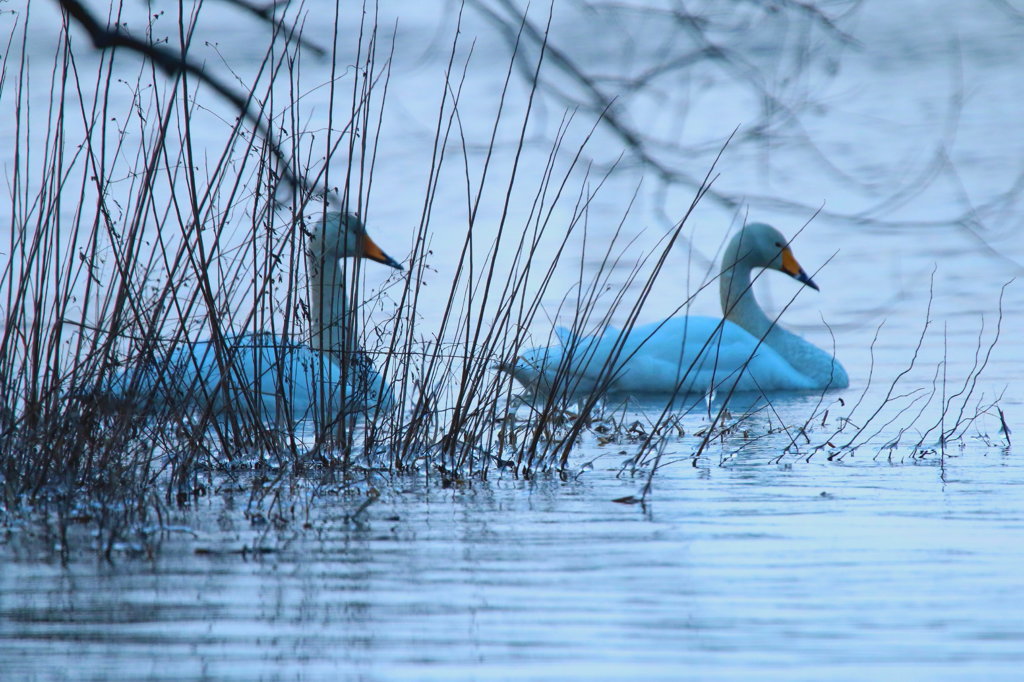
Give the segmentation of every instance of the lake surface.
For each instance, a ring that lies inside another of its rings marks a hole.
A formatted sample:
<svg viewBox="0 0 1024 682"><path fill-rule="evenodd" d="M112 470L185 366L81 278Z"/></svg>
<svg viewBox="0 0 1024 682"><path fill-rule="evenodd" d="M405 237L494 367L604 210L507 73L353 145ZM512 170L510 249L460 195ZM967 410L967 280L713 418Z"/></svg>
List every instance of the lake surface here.
<svg viewBox="0 0 1024 682"><path fill-rule="evenodd" d="M150 558L122 545L111 564L93 558L87 533L72 539L84 549L61 566L55 540L11 519L0 530L0 679L1019 679L1024 657L1024 468L993 410L965 426L943 454L933 424L948 426L998 401L1015 439L1024 437L1024 286L1001 287L1023 273L1018 182L1024 150L1019 101L1024 21L998 3L903 3L899 9L875 0L839 23L855 40L829 78L811 70L805 85L822 104L802 122L820 150L844 173L824 173L805 143L770 145L739 145L721 161L716 187L750 197L749 215L794 235L822 202L827 207L793 243L799 260L822 288L799 296L783 321L819 345L832 347L827 320L852 387L827 396L828 424L808 430L815 444L850 420L836 446L866 424L860 447L829 460L829 450L782 453L792 439L777 424L803 424L816 409L817 397L782 397L692 462L701 414L686 416L688 436L666 442L647 505L613 502L639 493L646 477L621 474L635 443L586 444L573 455L578 478L523 481L506 474L449 488L417 477L373 482L382 497L353 518L369 490L306 479L284 490L283 522L249 514L248 497L218 478L211 494L168 519L158 553ZM428 156L452 20L446 3L403 16L375 176L374 236L397 258L423 202L423 155ZM642 177L640 197L626 225L636 225L637 248L653 246L693 198L681 187L664 188L627 162L600 192L590 240L608 239ZM491 25L467 9L465 34L479 37L463 113L470 142L486 141L508 56ZM707 199L691 218L694 254L679 252L639 321L658 319L680 304L680 274L713 259L737 211ZM685 115L694 143L720 140L753 117L744 94L714 79L692 85L711 94ZM242 61L261 57L231 27L224 8L210 14L220 51ZM561 317L557 302L579 273L580 258L554 276L548 316L538 316L537 337ZM443 184L435 220L464 221L465 189ZM769 309L781 310L798 285L766 276L757 293ZM744 55L772 59L771 32L751 30ZM443 283L458 251L435 237L436 280ZM578 29L570 14L554 22L553 39L571 44ZM425 288L424 316L439 316L446 288ZM623 144L605 135L593 151L597 161L617 158ZM541 169L548 149L528 144L523 166ZM693 302L694 313L715 314L717 298L708 291ZM974 375L1001 319L1001 337L979 378ZM691 170L702 176L719 148L711 144ZM755 199L764 194L807 205L804 212ZM936 180L918 192L913 181L937 161ZM654 405L633 405L629 419L654 419ZM548 101L545 122L556 127L562 113ZM515 147L501 146L495 167L514 157ZM651 120L660 125L666 111L649 102ZM38 70L52 68L41 46Z"/></svg>
<svg viewBox="0 0 1024 682"><path fill-rule="evenodd" d="M656 678L893 679L1014 679L1023 663L1021 614L1024 508L1020 495L1024 469L1010 454L972 453L947 460L944 471L934 462L894 465L876 462L775 466L753 453L727 466L672 466L659 475L654 501L647 510L610 501L635 492L638 485L599 468L573 483L501 481L464 490L426 490L412 481L387 494L355 524L344 520L357 501L322 497L310 512L310 530L262 534L215 500L201 506L188 534L166 541L157 560L123 559L110 565L78 560L69 567L8 555L1 583L0 650L8 676L32 679L299 679ZM274 548L274 554L236 554L244 545Z"/></svg>

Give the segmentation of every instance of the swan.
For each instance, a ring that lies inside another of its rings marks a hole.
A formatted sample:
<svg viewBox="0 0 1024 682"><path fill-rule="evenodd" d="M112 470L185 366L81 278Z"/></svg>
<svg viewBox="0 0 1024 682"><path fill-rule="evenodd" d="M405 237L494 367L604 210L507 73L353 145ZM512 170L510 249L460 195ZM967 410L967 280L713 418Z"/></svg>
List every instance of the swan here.
<svg viewBox="0 0 1024 682"><path fill-rule="evenodd" d="M633 328L626 334L611 328L595 336L579 337L564 329L555 330L561 345L528 350L512 362L498 365L536 395L558 391L576 395L600 390L616 393L712 393L716 391L744 391L815 390L846 388L850 382L843 366L831 355L778 324L763 311L753 295L751 273L756 267L777 270L818 291L818 287L799 265L781 232L761 222L745 226L731 239L723 255L719 281L721 305L724 319L696 316L682 316Z"/></svg>
<svg viewBox="0 0 1024 682"><path fill-rule="evenodd" d="M204 411L219 417L230 412L255 413L264 421L297 422L324 414L330 418L379 406L388 408L393 401L392 393L367 356L355 345L354 318L347 309L345 273L340 262L343 257L365 258L402 270L402 266L387 255L367 234L361 220L354 213L330 212L322 218L310 236L307 252L311 324L310 345L280 338L269 332L224 335L219 344L214 339L179 344L146 363L134 366L115 376L105 397L119 407L128 406L144 413L158 413L171 410Z"/></svg>

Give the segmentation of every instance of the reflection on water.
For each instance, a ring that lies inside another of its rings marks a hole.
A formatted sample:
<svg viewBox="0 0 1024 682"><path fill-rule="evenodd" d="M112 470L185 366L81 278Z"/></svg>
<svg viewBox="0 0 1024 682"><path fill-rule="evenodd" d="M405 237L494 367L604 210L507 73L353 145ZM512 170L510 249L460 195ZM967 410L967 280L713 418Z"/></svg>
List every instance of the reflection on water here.
<svg viewBox="0 0 1024 682"><path fill-rule="evenodd" d="M55 565L8 559L0 578L0 655L7 678L228 678L475 678L514 675L595 679L768 676L787 678L893 677L908 669L926 679L1010 677L1024 662L1024 623L1014 605L1024 593L1024 503L1020 494L1024 468L1012 457L982 450L944 462L895 466L869 461L769 466L763 453L752 453L723 467L669 467L659 475L654 503L646 509L610 501L636 491L639 484L600 467L574 483L502 481L466 490L424 489L414 481L371 507L359 524L343 521L354 501L324 497L309 512L310 529L264 533L240 521L225 531L212 520L228 514L214 498L193 517L197 534L170 538L153 564L137 558L103 566L84 559L64 570ZM258 557L233 553L245 545L261 545L276 550Z"/></svg>

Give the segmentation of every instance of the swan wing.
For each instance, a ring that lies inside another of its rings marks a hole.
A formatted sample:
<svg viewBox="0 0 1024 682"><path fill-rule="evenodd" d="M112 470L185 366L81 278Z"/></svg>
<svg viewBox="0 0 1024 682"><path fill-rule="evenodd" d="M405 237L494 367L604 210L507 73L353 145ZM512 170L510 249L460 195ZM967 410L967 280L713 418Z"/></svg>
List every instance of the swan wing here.
<svg viewBox="0 0 1024 682"><path fill-rule="evenodd" d="M529 388L544 393L559 391L571 394L589 392L603 387L612 392L703 393L712 390L765 390L811 388L806 378L794 369L774 350L731 322L709 317L688 316L675 318L634 328L627 335L610 328L599 335L582 338L567 336L571 343L526 351L512 369L512 374Z"/></svg>
<svg viewBox="0 0 1024 682"><path fill-rule="evenodd" d="M304 345L277 338L270 334L248 334L225 337L221 352L211 340L178 345L175 349L147 363L139 365L115 377L111 389L113 394L128 397L138 410L153 413L176 409L209 411L217 416L230 412L256 414L263 421L296 422L320 416L332 417L377 406L388 407L393 403L392 391L364 354L357 354L357 359L349 368L343 368L323 354ZM318 415L321 405L325 415Z"/></svg>

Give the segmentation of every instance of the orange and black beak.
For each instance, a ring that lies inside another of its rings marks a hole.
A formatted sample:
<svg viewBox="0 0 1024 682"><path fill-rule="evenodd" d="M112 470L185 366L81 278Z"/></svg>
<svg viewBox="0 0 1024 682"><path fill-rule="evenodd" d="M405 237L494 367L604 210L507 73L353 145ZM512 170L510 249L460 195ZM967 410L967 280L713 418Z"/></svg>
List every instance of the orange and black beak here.
<svg viewBox="0 0 1024 682"><path fill-rule="evenodd" d="M362 256L368 259L390 266L399 270L403 270L402 265L383 252L383 251L368 235L364 234L361 237Z"/></svg>
<svg viewBox="0 0 1024 682"><path fill-rule="evenodd" d="M781 251L782 263L782 271L794 278L798 281L820 292L819 288L798 263L788 246Z"/></svg>

